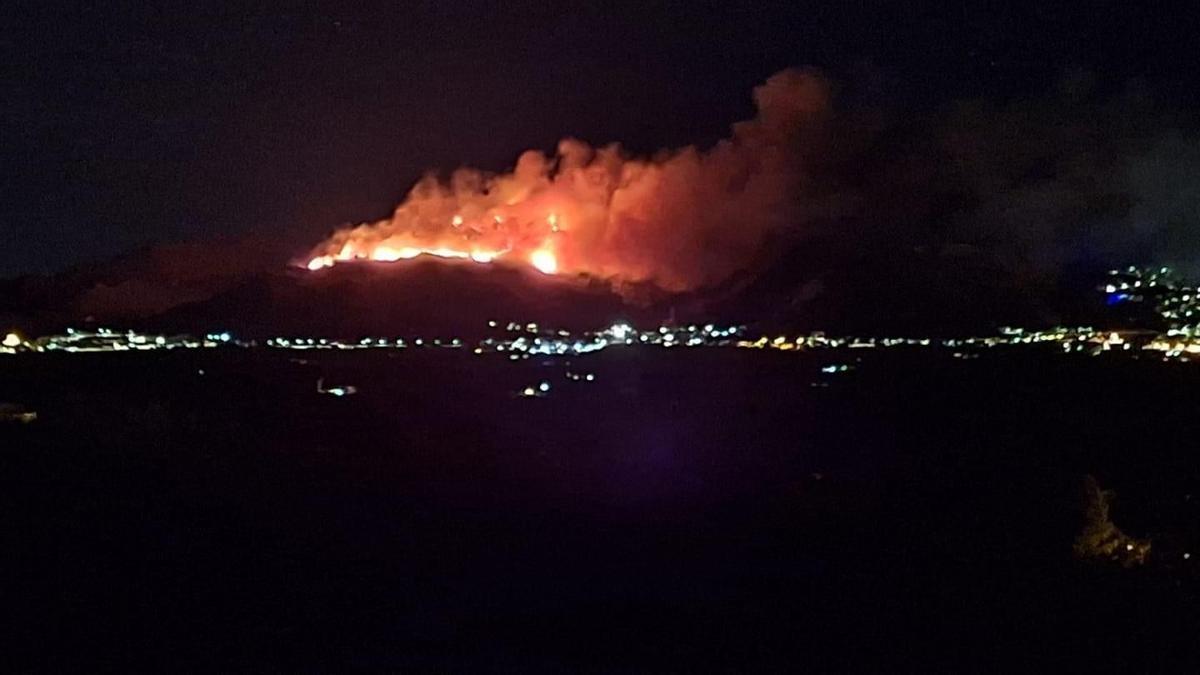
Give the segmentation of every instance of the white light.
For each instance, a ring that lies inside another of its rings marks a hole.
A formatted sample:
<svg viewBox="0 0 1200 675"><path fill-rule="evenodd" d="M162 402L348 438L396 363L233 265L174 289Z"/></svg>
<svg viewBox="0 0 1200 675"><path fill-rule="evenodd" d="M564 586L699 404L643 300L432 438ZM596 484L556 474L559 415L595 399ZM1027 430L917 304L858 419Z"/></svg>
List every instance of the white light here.
<svg viewBox="0 0 1200 675"><path fill-rule="evenodd" d="M550 383L546 381L542 381L538 387L541 392L548 392L550 389Z"/></svg>
<svg viewBox="0 0 1200 675"><path fill-rule="evenodd" d="M627 338L632 328L627 324L621 323L610 325L609 331L613 337L619 340L623 340Z"/></svg>
<svg viewBox="0 0 1200 675"><path fill-rule="evenodd" d="M22 344L22 339L17 333L8 333L3 340L3 346L11 348L14 348Z"/></svg>

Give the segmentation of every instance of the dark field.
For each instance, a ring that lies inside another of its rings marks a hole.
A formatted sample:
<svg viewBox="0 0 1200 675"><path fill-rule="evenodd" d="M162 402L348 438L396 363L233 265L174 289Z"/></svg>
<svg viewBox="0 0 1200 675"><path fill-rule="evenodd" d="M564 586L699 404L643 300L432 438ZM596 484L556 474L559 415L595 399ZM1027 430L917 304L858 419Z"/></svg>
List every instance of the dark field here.
<svg viewBox="0 0 1200 675"><path fill-rule="evenodd" d="M0 424L7 670L504 671L744 671L1079 669L1181 671L1200 663L1200 366L999 351L965 362L940 352L778 354L746 351L625 348L568 360L518 362L454 351L304 353L229 350L164 354L28 355L0 359L0 399L27 403L41 414L35 424ZM1071 545L1083 526L1081 488L1087 474L1117 493L1111 517L1125 533L1153 541L1147 564L1130 568L1076 559ZM317 377L361 388L358 395L340 399L315 393ZM553 385L546 398L519 398L513 392L545 379ZM846 373L822 374L821 365L856 364ZM595 373L595 382L567 380L565 372Z"/></svg>

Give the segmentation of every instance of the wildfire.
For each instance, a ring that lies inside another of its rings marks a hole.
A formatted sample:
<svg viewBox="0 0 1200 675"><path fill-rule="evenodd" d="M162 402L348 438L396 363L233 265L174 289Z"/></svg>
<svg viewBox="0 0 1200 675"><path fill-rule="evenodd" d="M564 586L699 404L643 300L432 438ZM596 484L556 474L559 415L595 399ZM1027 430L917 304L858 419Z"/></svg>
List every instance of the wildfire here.
<svg viewBox="0 0 1200 675"><path fill-rule="evenodd" d="M358 260L367 260L379 262L393 262L412 259L424 255L448 259L468 259L478 263L490 263L503 255L507 251L476 248L470 249L458 249L446 246L427 247L378 245L365 251L359 250L347 243L337 254L327 254L314 257L305 266L313 271L332 266L338 262Z"/></svg>
<svg viewBox="0 0 1200 675"><path fill-rule="evenodd" d="M530 257L530 262L536 269L544 274L551 275L556 273L558 269L557 258L551 250L541 249L532 253Z"/></svg>
<svg viewBox="0 0 1200 675"><path fill-rule="evenodd" d="M340 229L314 250L305 265L313 271L350 261L393 263L422 256L529 267L545 275L584 275L626 284L649 283L668 291L682 291L718 284L758 260L775 230L796 225L800 214L793 192L802 176L797 132L807 124L822 124L828 114L828 87L819 76L791 69L775 75L753 92L759 115L733 126L732 137L705 151L690 146L644 159L631 158L616 144L597 148L573 139L562 140L553 156L534 150L521 154L511 172L495 175L472 169L458 169L446 181L433 174L418 181L390 217Z"/></svg>
<svg viewBox="0 0 1200 675"><path fill-rule="evenodd" d="M326 253L312 257L305 266L314 271L349 261L369 261L390 263L425 256L447 259L470 260L484 265L505 257L515 249L522 250L532 249L527 254L517 255L514 260L522 259L542 274L553 275L559 272L559 261L549 242L548 236L562 233L562 222L558 214L552 212L545 216L540 227L536 224L527 224L525 228L531 235L515 242L509 231L498 237L499 228L507 222L510 228L515 221L495 213L470 221L456 213L449 221L452 233L465 229L466 235L443 234L440 238L446 242L431 246L416 245L415 236L394 236L379 242L350 237L335 253ZM544 237L539 241L534 235L543 230ZM461 242L456 240L475 239L477 243ZM490 225L491 233L486 233L485 224ZM486 240L489 244L483 245L479 240Z"/></svg>

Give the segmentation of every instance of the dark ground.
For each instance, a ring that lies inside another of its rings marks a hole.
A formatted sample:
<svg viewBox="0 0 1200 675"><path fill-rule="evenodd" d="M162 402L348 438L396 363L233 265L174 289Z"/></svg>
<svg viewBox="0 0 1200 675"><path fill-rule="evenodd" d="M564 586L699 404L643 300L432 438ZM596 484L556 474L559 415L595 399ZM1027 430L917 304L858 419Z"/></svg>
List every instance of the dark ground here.
<svg viewBox="0 0 1200 675"><path fill-rule="evenodd" d="M9 670L424 671L979 671L1015 669L1183 671L1200 663L1200 465L1195 454L1200 424L1197 366L1022 352L962 361L943 353L784 354L726 350L614 350L546 365L445 351L304 354L237 350L167 354L29 355L0 359L0 399L27 403L41 413L31 426L0 425L0 488ZM1082 524L1080 488L1088 473L1117 493L1112 519L1127 533L1154 541L1148 565L1131 569L1078 561L1070 548ZM362 388L345 400L314 393L317 376ZM554 387L544 399L518 399L511 392L544 379ZM864 359L848 374L822 375L820 365ZM567 369L596 373L593 384L565 380Z"/></svg>

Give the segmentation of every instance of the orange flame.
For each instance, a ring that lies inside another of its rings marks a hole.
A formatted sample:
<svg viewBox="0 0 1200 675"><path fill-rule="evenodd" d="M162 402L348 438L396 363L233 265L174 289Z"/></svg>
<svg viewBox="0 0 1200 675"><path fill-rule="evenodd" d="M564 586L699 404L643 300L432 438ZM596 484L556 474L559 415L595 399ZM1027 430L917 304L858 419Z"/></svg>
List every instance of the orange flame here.
<svg viewBox="0 0 1200 675"><path fill-rule="evenodd" d="M774 76L753 92L759 111L755 119L734 125L732 137L703 152L692 146L646 159L630 159L617 144L596 148L571 138L560 142L554 157L533 150L523 153L510 173L494 175L471 169L459 169L446 182L430 174L418 182L389 218L340 229L315 249L305 265L312 271L348 261L395 262L425 256L531 267L544 274L580 274L626 284L648 282L668 291L683 291L720 283L758 259L774 231L795 224L802 211L792 195L804 173L797 156L797 132L806 125L822 124L828 113L828 86L814 74L790 69Z"/></svg>

